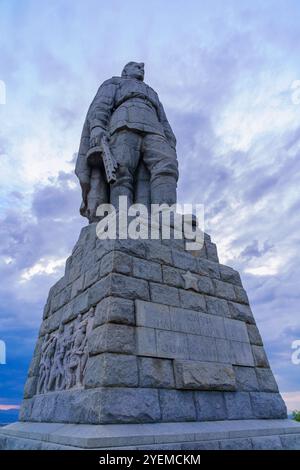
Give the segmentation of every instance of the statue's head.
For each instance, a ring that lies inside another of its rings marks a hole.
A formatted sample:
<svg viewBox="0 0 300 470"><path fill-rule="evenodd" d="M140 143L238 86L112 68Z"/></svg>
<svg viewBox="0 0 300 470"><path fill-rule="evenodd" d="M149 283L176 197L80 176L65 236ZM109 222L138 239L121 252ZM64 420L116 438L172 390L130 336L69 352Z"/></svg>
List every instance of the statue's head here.
<svg viewBox="0 0 300 470"><path fill-rule="evenodd" d="M144 80L144 63L130 62L125 65L125 66L122 72L122 77L127 78L135 78L142 81Z"/></svg>

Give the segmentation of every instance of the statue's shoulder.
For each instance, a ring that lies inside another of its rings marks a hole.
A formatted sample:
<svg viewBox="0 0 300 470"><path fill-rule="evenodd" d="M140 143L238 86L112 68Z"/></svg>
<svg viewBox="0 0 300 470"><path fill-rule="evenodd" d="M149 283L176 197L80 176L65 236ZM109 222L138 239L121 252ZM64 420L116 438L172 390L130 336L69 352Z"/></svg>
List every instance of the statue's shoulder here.
<svg viewBox="0 0 300 470"><path fill-rule="evenodd" d="M159 100L159 97L157 92L149 85L144 82L144 83L146 87L146 88L151 95L155 96L156 99Z"/></svg>
<svg viewBox="0 0 300 470"><path fill-rule="evenodd" d="M122 80L122 77L114 76L115 77L110 77L112 78L106 80L102 83L101 87L112 85L119 85Z"/></svg>

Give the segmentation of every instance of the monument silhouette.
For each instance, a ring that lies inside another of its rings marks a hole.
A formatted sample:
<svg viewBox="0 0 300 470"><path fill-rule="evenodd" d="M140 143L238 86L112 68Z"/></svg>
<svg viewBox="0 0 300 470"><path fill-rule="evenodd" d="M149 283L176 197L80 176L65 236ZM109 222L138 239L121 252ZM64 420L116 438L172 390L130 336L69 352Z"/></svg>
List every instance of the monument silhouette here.
<svg viewBox="0 0 300 470"><path fill-rule="evenodd" d="M114 449L239 449L300 448L300 433L297 425L287 420L286 407L280 395L239 273L219 262L216 246L205 233L203 248L191 252L185 249L185 239L128 239L102 240L96 234L98 204L111 203L118 209L118 196L127 196L129 203L158 204L175 204L178 173L175 137L156 92L144 82L144 63L129 62L124 68L121 76L109 79L101 85L88 111L83 129L76 167L82 191L81 213L90 223L82 229L71 256L66 261L65 274L50 290L26 383L18 422L0 430L0 448L57 449Z"/></svg>

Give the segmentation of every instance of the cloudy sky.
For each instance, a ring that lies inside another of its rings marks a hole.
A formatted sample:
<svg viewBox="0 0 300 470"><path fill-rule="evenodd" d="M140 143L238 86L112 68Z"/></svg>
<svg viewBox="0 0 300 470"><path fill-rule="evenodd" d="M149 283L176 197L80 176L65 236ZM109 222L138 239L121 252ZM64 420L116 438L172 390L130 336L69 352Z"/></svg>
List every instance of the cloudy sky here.
<svg viewBox="0 0 300 470"><path fill-rule="evenodd" d="M131 60L143 61L147 64L145 81L158 91L177 138L180 175L178 194L180 202L205 203L206 229L217 244L221 262L240 270L278 382L290 409L300 408L300 365L291 364L292 342L300 338L300 265L299 261L300 221L300 65L299 57L300 7L299 0L149 0L145 1L97 0L0 0L0 104L0 137L1 180L0 193L0 338L7 344L7 365L0 365L0 407L19 404L28 366L40 323L43 305L50 287L63 273L64 262L71 250L85 221L78 214L80 191L73 173L74 160L86 111L99 85L112 75L119 75L124 64Z"/></svg>

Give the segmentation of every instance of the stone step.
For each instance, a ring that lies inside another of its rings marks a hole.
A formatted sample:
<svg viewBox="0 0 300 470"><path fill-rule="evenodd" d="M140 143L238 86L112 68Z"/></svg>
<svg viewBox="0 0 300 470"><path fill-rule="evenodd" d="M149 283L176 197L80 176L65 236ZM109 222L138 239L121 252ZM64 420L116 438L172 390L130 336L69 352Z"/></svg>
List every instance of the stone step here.
<svg viewBox="0 0 300 470"><path fill-rule="evenodd" d="M300 424L290 420L284 419L282 420L245 420L189 423L165 423L143 424L113 425L89 425L46 423L14 423L1 429L0 436L0 449L71 449L143 449L164 450L171 449L175 450L234 449L272 449L293 450L300 449Z"/></svg>

